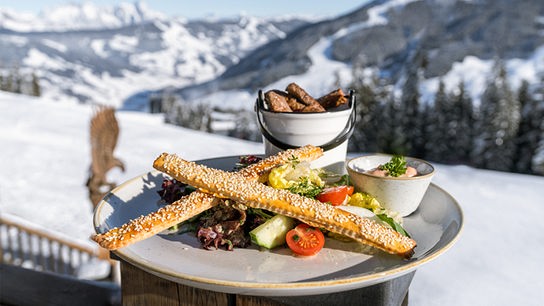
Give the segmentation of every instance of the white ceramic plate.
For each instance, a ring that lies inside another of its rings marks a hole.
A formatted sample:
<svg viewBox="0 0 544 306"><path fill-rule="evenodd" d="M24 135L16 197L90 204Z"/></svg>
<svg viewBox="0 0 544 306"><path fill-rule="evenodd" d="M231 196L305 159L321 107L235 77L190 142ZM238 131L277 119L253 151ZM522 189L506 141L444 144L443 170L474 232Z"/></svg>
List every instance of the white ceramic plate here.
<svg viewBox="0 0 544 306"><path fill-rule="evenodd" d="M262 251L253 246L247 249L237 248L232 251L219 250L209 251L203 249L194 234L172 235L160 234L113 252L120 258L152 274L183 284L203 289L229 293L268 296L288 296L321 294L356 289L380 283L406 274L440 255L452 246L459 236L463 223L463 216L460 206L449 194L432 183L419 207L412 215L404 218L404 226L418 244L412 259L405 260L354 242L343 242L327 238L324 249L315 256L306 258L293 256L288 248L279 248L272 251ZM116 188L101 201L95 210L94 223L97 234L102 233L114 227L120 226L130 220L157 210L158 192L165 175L159 172L153 171L128 181ZM232 169L239 157L226 157L200 161L199 163L226 170Z"/></svg>

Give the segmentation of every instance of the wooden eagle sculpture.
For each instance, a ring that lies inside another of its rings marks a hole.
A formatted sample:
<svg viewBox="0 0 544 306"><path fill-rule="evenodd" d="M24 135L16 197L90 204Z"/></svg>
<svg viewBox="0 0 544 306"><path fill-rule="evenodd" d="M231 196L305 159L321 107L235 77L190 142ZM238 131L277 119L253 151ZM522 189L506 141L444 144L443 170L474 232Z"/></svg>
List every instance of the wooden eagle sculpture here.
<svg viewBox="0 0 544 306"><path fill-rule="evenodd" d="M119 167L124 173L125 169L124 163L113 155L119 136L119 126L115 114L114 108L105 106L101 106L96 109L90 125L91 163L89 177L86 184L89 191L89 197L94 208L104 196L116 186L116 183L107 181L107 174L112 168Z"/></svg>

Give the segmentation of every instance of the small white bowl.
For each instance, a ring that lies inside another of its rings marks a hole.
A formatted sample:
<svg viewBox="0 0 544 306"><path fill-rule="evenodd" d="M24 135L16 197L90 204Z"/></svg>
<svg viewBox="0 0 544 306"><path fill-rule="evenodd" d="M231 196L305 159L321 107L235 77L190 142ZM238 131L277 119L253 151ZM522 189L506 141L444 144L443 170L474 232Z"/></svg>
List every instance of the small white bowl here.
<svg viewBox="0 0 544 306"><path fill-rule="evenodd" d="M351 180L355 187L355 190L365 192L375 197L384 208L398 213L403 217L409 215L417 209L429 185L434 174L434 167L428 162L418 159L409 157L405 157L408 166L414 167L417 171L417 176L411 177L383 177L367 173L371 170L390 161L393 156L385 154L371 154L353 158L346 163L346 167Z"/></svg>

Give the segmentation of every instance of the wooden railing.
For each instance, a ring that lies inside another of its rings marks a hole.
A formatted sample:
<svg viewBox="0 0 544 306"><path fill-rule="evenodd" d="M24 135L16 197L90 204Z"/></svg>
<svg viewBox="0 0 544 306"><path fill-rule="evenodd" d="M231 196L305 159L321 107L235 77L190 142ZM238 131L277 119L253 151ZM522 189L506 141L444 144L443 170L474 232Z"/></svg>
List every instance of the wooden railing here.
<svg viewBox="0 0 544 306"><path fill-rule="evenodd" d="M106 263L110 265L110 279L115 272L117 263L109 258L109 252L98 247L94 248L91 246L26 221L12 215L2 214L0 217L0 263L13 265L40 271L46 271L69 275L77 276L78 271L84 264L102 264Z"/></svg>

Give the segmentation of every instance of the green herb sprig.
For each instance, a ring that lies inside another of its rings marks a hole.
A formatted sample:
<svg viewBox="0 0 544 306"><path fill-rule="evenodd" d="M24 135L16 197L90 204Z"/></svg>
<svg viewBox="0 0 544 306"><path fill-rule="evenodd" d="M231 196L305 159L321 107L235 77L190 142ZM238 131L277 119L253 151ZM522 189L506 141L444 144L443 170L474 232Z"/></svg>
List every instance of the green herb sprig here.
<svg viewBox="0 0 544 306"><path fill-rule="evenodd" d="M308 177L300 177L300 179L294 184L288 188L289 191L303 196L311 198L315 198L323 189L323 187L318 186L312 183Z"/></svg>
<svg viewBox="0 0 544 306"><path fill-rule="evenodd" d="M267 220L273 217L274 215L273 213L257 208L248 208L248 213L252 214L257 215Z"/></svg>
<svg viewBox="0 0 544 306"><path fill-rule="evenodd" d="M288 159L289 162L292 166L294 170L299 163L300 165L300 160L297 156L293 155L288 158Z"/></svg>
<svg viewBox="0 0 544 306"><path fill-rule="evenodd" d="M387 171L389 176L396 177L405 174L407 168L406 165L406 161L404 157L400 155L394 155L389 162L379 166L379 169L382 170Z"/></svg>

